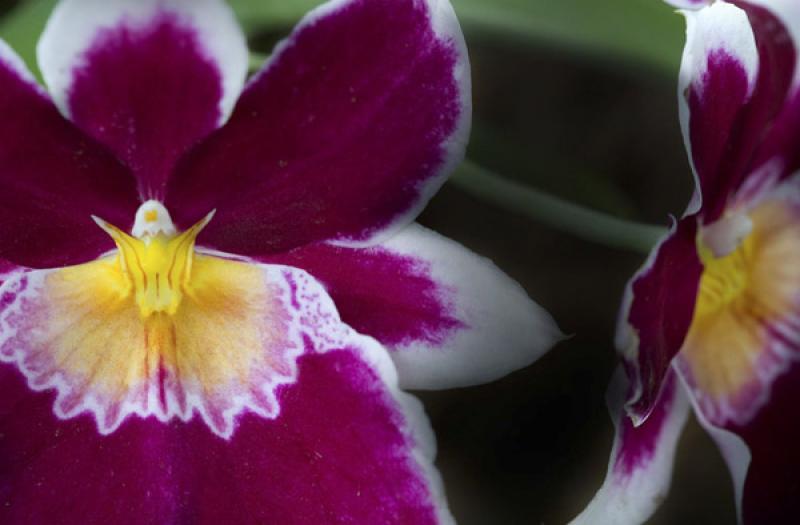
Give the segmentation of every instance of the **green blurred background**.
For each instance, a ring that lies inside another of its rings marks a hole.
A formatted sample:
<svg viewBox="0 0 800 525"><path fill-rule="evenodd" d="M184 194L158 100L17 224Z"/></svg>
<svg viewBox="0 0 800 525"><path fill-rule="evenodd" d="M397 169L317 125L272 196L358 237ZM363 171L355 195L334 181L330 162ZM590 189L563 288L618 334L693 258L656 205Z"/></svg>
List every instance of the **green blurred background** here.
<svg viewBox="0 0 800 525"><path fill-rule="evenodd" d="M468 158L509 179L617 217L666 226L669 214L680 214L689 200L691 178L678 126L675 88L684 32L682 18L658 0L453 0L467 39L473 67L475 124ZM571 237L474 193L465 193L457 184L448 184L434 199L419 221L492 259L555 316L564 332L576 334L529 368L486 386L421 394L438 436L440 465L454 516L461 525L565 523L584 507L604 479L613 433L603 396L615 362L612 341L618 305L626 281L643 261L643 254L615 249ZM733 495L726 467L711 440L692 420L680 442L670 496L649 523L735 523ZM231 0L256 52L264 55L317 0ZM34 47L54 0L0 0L0 37L8 41L35 70Z"/></svg>

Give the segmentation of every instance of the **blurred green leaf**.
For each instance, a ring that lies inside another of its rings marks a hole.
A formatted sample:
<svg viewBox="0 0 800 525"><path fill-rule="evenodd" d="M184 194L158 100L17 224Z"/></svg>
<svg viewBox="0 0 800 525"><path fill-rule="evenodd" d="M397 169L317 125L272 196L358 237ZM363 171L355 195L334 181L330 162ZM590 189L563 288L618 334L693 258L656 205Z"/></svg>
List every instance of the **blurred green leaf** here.
<svg viewBox="0 0 800 525"><path fill-rule="evenodd" d="M456 10L468 36L511 39L532 44L548 43L611 59L618 57L648 63L671 72L677 71L683 37L683 24L679 16L671 14L669 7L657 0L501 0L452 0ZM248 34L253 35L264 31L287 30L309 10L320 4L323 0L229 0ZM23 58L38 76L38 70L35 65L35 45L56 0L25 0L0 21L0 34Z"/></svg>
<svg viewBox="0 0 800 525"><path fill-rule="evenodd" d="M456 171L450 181L464 191L482 200L494 203L503 209L515 212L555 229L601 245L647 254L666 232L665 228L623 220L559 198L506 178L466 159Z"/></svg>
<svg viewBox="0 0 800 525"><path fill-rule="evenodd" d="M683 39L683 22L665 3L655 0L451 0L467 35L512 39L533 44L549 43L570 48L577 51L610 58L618 57L648 63L672 72L677 71ZM289 27L310 9L323 2L320 0L230 0L232 5L249 34Z"/></svg>
<svg viewBox="0 0 800 525"><path fill-rule="evenodd" d="M41 80L41 74L36 63L35 48L40 35L44 28L46 21L56 2L55 0L27 0L22 2L7 15L0 20L0 38L4 39L23 59L37 78Z"/></svg>

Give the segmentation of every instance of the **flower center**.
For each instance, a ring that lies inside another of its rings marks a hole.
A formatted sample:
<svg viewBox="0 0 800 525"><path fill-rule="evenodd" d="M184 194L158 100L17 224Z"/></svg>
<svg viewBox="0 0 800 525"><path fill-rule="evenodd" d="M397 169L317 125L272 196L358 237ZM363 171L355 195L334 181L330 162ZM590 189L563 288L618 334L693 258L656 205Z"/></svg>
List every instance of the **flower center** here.
<svg viewBox="0 0 800 525"><path fill-rule="evenodd" d="M705 415L717 425L732 420L742 425L749 420L766 397L771 378L785 369L788 349L800 338L800 325L797 321L797 313L800 306L796 292L800 287L800 207L791 196L779 196L765 201L745 216L722 219L727 222L704 228L698 239L698 249L704 268L700 283L693 319L678 361Z"/></svg>
<svg viewBox="0 0 800 525"><path fill-rule="evenodd" d="M754 261L755 234L750 233L734 247L731 252L721 256L715 255L714 250L698 238L698 249L704 268L700 283L695 312L695 318L714 314L720 310L729 306L747 290L749 279L749 273Z"/></svg>
<svg viewBox="0 0 800 525"><path fill-rule="evenodd" d="M126 297L133 292L142 317L146 318L155 313L165 313L173 315L177 312L184 295L189 289L194 251L195 239L213 217L213 211L203 219L181 234L177 234L169 214L165 207L156 201L147 201L137 211L135 226L130 235L101 219L93 217L96 222L112 237L119 251L118 260L127 282L119 292Z"/></svg>

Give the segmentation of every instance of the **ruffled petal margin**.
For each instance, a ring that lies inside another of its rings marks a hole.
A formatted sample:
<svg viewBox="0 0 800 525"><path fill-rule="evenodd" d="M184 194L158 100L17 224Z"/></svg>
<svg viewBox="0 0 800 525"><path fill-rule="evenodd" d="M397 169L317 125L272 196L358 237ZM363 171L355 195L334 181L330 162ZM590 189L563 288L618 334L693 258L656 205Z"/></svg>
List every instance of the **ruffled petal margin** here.
<svg viewBox="0 0 800 525"><path fill-rule="evenodd" d="M0 522L12 525L44 523L82 524L191 523L326 523L334 519L355 523L424 524L452 523L440 480L432 462L435 452L435 440L419 402L398 389L396 372L385 350L373 339L358 334L340 322L332 301L317 282L298 269L271 267L290 276L285 306L302 314L291 324L299 331L294 338L303 343L290 381L280 381L275 388L276 409L268 414L244 404L235 413L230 434L219 432L201 410L187 415L131 412L116 428L103 433L90 410L59 416L55 389L30 383L35 370L6 359L0 370ZM234 402L240 402L240 389L229 391ZM169 396L161 399L171 406L176 400ZM271 355L266 351L264 359L271 364ZM234 364L239 374L243 362Z"/></svg>
<svg viewBox="0 0 800 525"><path fill-rule="evenodd" d="M247 70L248 54L244 36L231 11L222 0L62 0L55 9L39 42L38 57L44 78L59 108L84 131L109 147L136 175L141 199L164 199L164 188L178 158L192 145L216 128L226 119L241 91Z"/></svg>
<svg viewBox="0 0 800 525"><path fill-rule="evenodd" d="M89 260L114 247L109 238L92 223L90 214L99 214L124 227L129 226L138 204L133 177L113 156L63 118L46 94L42 92L20 58L4 42L0 41L0 189L0 258L22 266L51 267Z"/></svg>
<svg viewBox="0 0 800 525"><path fill-rule="evenodd" d="M215 219L201 235L200 243L226 252L257 256L278 253L314 242L331 241L350 246L374 243L409 225L463 157L470 126L471 110L469 66L464 39L449 0L334 0L310 12L277 48L262 71L249 82L228 124L184 160L168 190L166 203L180 227L189 226L211 209L218 209Z"/></svg>
<svg viewBox="0 0 800 525"><path fill-rule="evenodd" d="M419 225L413 223L388 241L368 249L358 249L319 244L297 249L269 260L305 269L324 283L345 321L359 332L371 335L388 347L399 372L401 387L414 389L434 389L466 386L491 381L533 362L563 337L550 315L530 299L520 285L503 273L490 261L471 252L462 246Z"/></svg>
<svg viewBox="0 0 800 525"><path fill-rule="evenodd" d="M602 486L586 509L573 521L571 525L638 525L645 522L655 511L665 498L670 486L675 452L679 438L689 415L690 405L684 389L671 370L666 378L663 389L649 418L637 428L624 411L624 401L628 383L624 370L619 368L609 388L608 401L612 419L615 425L616 433L606 478Z"/></svg>

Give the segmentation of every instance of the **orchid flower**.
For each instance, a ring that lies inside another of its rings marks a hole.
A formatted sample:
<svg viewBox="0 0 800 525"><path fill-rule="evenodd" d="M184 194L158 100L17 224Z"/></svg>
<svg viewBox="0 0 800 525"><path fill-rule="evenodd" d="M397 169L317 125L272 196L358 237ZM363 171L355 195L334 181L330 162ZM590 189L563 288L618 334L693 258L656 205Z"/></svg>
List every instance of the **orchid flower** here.
<svg viewBox="0 0 800 525"><path fill-rule="evenodd" d="M420 404L399 388L442 388L486 382L532 362L561 336L551 318L516 284L488 261L412 222L463 156L471 116L469 63L459 25L448 0L335 0L309 13L245 86L248 54L243 35L227 5L217 0L64 0L56 6L38 45L38 61L50 94L39 88L13 51L0 42L0 521L5 524L70 523L452 523L433 461L436 446Z"/></svg>
<svg viewBox="0 0 800 525"><path fill-rule="evenodd" d="M797 43L800 36L800 4L792 0L752 0L745 2L674 1L687 19L687 38L679 79L680 118L697 187L686 214L676 222L628 286L619 324L617 346L625 362L609 388L609 404L617 431L606 480L592 502L574 523L621 524L645 522L668 492L676 443L691 409L719 446L731 471L740 522L756 524L795 522L800 514L800 453L800 425L796 416L800 395L800 181L800 74Z"/></svg>

